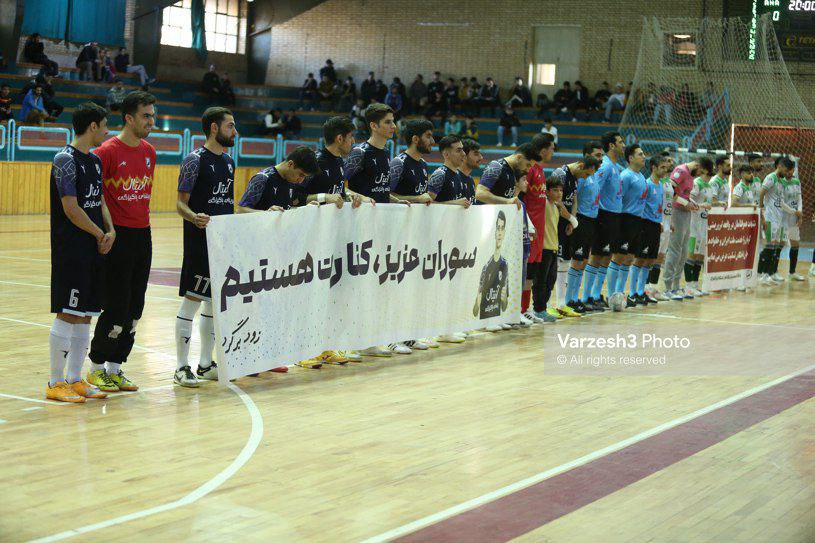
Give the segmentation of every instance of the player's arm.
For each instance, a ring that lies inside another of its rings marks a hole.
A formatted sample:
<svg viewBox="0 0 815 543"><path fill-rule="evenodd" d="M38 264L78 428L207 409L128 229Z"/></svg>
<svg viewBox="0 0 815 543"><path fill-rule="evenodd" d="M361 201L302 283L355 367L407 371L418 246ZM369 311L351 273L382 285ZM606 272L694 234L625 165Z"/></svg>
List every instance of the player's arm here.
<svg viewBox="0 0 815 543"><path fill-rule="evenodd" d="M62 206L65 213L69 220L78 228L86 232L95 238L97 243L101 243L106 233L100 228L90 219L86 213L78 204L76 195L63 195L61 199Z"/></svg>
<svg viewBox="0 0 815 543"><path fill-rule="evenodd" d="M513 198L505 198L494 194L488 189L480 184L476 187L476 199L481 202L487 204L499 205L504 204L516 204L520 210L521 205L520 201L517 197Z"/></svg>
<svg viewBox="0 0 815 543"><path fill-rule="evenodd" d="M343 206L344 200L341 194L323 193L319 193L317 194L311 194L307 195L306 200L306 204L311 204L309 203L315 202L319 204L333 204L340 208Z"/></svg>
<svg viewBox="0 0 815 543"><path fill-rule="evenodd" d="M400 203L404 202L417 203L421 203L428 204L433 203L433 198L431 198L429 194L425 193L418 195L403 195L392 193L390 193L391 198L391 202Z"/></svg>
<svg viewBox="0 0 815 543"><path fill-rule="evenodd" d="M194 212L189 206L190 193L179 190L177 194L176 211L185 220L192 223L199 228L206 228L206 227L210 220L210 216L206 214Z"/></svg>
<svg viewBox="0 0 815 543"><path fill-rule="evenodd" d="M268 177L261 172L252 177L243 196L237 206L237 213L248 213L270 211L285 211L282 207L274 205L266 209L258 208L257 205L264 192Z"/></svg>
<svg viewBox="0 0 815 543"><path fill-rule="evenodd" d="M369 203L373 205L376 203L374 199L363 195L356 192L346 187L346 194L352 203L357 198L363 203ZM351 207L357 207L356 205Z"/></svg>

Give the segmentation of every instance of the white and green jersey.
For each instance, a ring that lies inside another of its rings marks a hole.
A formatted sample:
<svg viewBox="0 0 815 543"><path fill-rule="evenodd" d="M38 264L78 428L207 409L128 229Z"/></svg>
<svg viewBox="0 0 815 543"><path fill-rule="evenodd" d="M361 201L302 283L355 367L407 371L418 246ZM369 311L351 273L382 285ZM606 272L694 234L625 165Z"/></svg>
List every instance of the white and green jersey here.
<svg viewBox="0 0 815 543"><path fill-rule="evenodd" d="M793 179L787 180L783 183L784 189L784 201L787 207L784 207L787 226L797 226L797 217L794 213L802 208L802 198L801 185L800 180L796 177L791 178Z"/></svg>
<svg viewBox="0 0 815 543"><path fill-rule="evenodd" d="M741 181L733 188L733 202L745 205L751 205L759 203L761 187L762 185L760 181L757 177L753 177L749 182Z"/></svg>
<svg viewBox="0 0 815 543"><path fill-rule="evenodd" d="M764 219L771 222L780 223L785 220L782 209L784 201L785 184L785 180L777 175L775 171L766 176L762 184L762 188L766 191L764 198Z"/></svg>
<svg viewBox="0 0 815 543"><path fill-rule="evenodd" d="M663 220L663 225L667 225L664 228L668 228L671 219L674 196L674 188L670 178L666 177L659 180L663 188L663 202L662 206Z"/></svg>
<svg viewBox="0 0 815 543"><path fill-rule="evenodd" d="M728 179L721 177L717 174L710 180L710 184L714 191L714 195L716 199L720 204L727 205L730 188Z"/></svg>
<svg viewBox="0 0 815 543"><path fill-rule="evenodd" d="M714 195L716 190L711 184L700 177L694 179L694 184L690 194L692 200L698 204L712 204ZM691 218L692 223L699 221L707 221L708 213L709 210L705 209L700 209L694 212Z"/></svg>

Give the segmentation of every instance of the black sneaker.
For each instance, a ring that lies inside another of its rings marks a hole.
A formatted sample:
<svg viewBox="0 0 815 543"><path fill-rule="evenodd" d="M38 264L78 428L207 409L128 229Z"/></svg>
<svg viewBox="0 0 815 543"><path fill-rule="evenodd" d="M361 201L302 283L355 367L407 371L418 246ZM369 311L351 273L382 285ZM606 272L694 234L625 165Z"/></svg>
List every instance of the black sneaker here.
<svg viewBox="0 0 815 543"><path fill-rule="evenodd" d="M218 380L218 372L217 365L213 360L209 366L205 367L198 366L196 370L196 374L199 379L210 380Z"/></svg>
<svg viewBox="0 0 815 543"><path fill-rule="evenodd" d="M644 294L644 300L649 304L657 304L659 301L656 299L646 294Z"/></svg>
<svg viewBox="0 0 815 543"><path fill-rule="evenodd" d="M626 308L632 308L637 306L638 305L636 297L634 296L629 295L626 299Z"/></svg>
<svg viewBox="0 0 815 543"><path fill-rule="evenodd" d="M594 312L600 312L600 313L605 311L605 307L598 301L592 299L587 302L586 306L591 308L589 309ZM587 305L590 303L592 305Z"/></svg>
<svg viewBox="0 0 815 543"><path fill-rule="evenodd" d="M609 306L608 302L605 297L601 295L599 299L597 300L597 304L599 305L604 309L609 309L610 306Z"/></svg>
<svg viewBox="0 0 815 543"><path fill-rule="evenodd" d="M574 301L567 304L566 303L567 306L577 313L581 314L581 315L585 313L586 311L585 309L579 301Z"/></svg>
<svg viewBox="0 0 815 543"><path fill-rule="evenodd" d="M182 387L195 388L199 387L199 381L195 374L192 371L189 365L186 365L176 371L174 375L174 382Z"/></svg>

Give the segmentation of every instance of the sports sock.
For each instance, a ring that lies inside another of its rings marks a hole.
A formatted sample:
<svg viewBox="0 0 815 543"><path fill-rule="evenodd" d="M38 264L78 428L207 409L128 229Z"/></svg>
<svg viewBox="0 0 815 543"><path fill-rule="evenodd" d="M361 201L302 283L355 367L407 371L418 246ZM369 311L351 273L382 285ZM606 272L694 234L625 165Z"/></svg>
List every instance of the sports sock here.
<svg viewBox="0 0 815 543"><path fill-rule="evenodd" d="M50 352L50 377L49 384L52 388L57 383L65 380L65 369L71 345L71 338L74 325L63 320L56 318L50 330L49 342Z"/></svg>
<svg viewBox="0 0 815 543"><path fill-rule="evenodd" d="M645 287L651 268L647 266L643 266L645 267L640 267L640 273L636 291L638 295L645 295Z"/></svg>
<svg viewBox="0 0 815 543"><path fill-rule="evenodd" d="M686 283L689 283L693 281L693 275L694 263L691 259L687 259L684 265L684 275Z"/></svg>
<svg viewBox="0 0 815 543"><path fill-rule="evenodd" d="M693 271L692 269L694 283L697 285L696 287L697 289L702 267L702 261L693 261Z"/></svg>
<svg viewBox="0 0 815 543"><path fill-rule="evenodd" d="M91 362L90 366L92 366L90 368L92 372L99 371L105 371L105 363L99 364L92 362Z"/></svg>
<svg viewBox="0 0 815 543"><path fill-rule="evenodd" d="M624 293L625 291L626 284L628 280L631 267L628 265L621 265L619 269L616 292ZM632 289L633 287L633 281L632 283Z"/></svg>
<svg viewBox="0 0 815 543"><path fill-rule="evenodd" d="M608 267L602 266L597 268L595 281L593 286L592 293L592 297L595 301L599 301L601 299L603 287L606 277L608 271Z"/></svg>
<svg viewBox="0 0 815 543"><path fill-rule="evenodd" d="M522 290L521 301L521 312L524 313L529 309L531 294L531 290Z"/></svg>
<svg viewBox="0 0 815 543"><path fill-rule="evenodd" d="M760 253L759 258L757 269L757 273L762 274L766 273L769 247L764 247Z"/></svg>
<svg viewBox="0 0 815 543"><path fill-rule="evenodd" d="M597 276L598 272L598 268L591 265L587 265L585 269L585 277L586 281L583 287L583 294L581 298L580 298L582 302L586 302L590 298L592 297L592 290L594 286Z"/></svg>
<svg viewBox="0 0 815 543"><path fill-rule="evenodd" d="M211 301L204 301L201 306L199 325L199 330L201 345L201 350L198 367L201 368L207 368L211 366L213 359L213 351L215 343L215 335Z"/></svg>
<svg viewBox="0 0 815 543"><path fill-rule="evenodd" d="M73 329L70 341L70 349L67 362L67 382L72 383L82 380L81 372L84 361L87 354L90 341L90 323L78 323L73 325Z"/></svg>
<svg viewBox="0 0 815 543"><path fill-rule="evenodd" d="M608 291L609 297L616 292L617 282L618 277L620 272L620 265L612 261L608 267L607 281L608 279Z"/></svg>
<svg viewBox="0 0 815 543"><path fill-rule="evenodd" d="M580 288L583 276L583 270L571 268L569 272L569 276L567 292L567 303L573 303L578 301Z"/></svg>
<svg viewBox="0 0 815 543"><path fill-rule="evenodd" d="M556 279L557 299L556 297L557 307L564 307L566 300L566 295L568 283L568 275L570 267L570 260L566 260L558 259L557 280Z"/></svg>
<svg viewBox="0 0 815 543"><path fill-rule="evenodd" d="M643 268L639 266L635 265L630 265L630 278L629 295L638 295L639 281L640 277Z"/></svg>
<svg viewBox="0 0 815 543"><path fill-rule="evenodd" d="M800 247L794 246L790 248L789 255L789 273L794 274L796 270L798 258L799 248Z"/></svg>
<svg viewBox="0 0 815 543"><path fill-rule="evenodd" d="M106 367L106 373L109 375L117 375L121 368L121 363L107 361L105 365Z"/></svg>
<svg viewBox="0 0 815 543"><path fill-rule="evenodd" d="M192 300L185 297L177 314L175 326L175 333L177 360L177 369L184 367L189 365L188 358L194 317L200 304L199 300Z"/></svg>
<svg viewBox="0 0 815 543"><path fill-rule="evenodd" d="M773 265L771 274L774 274L778 272L778 268L780 259L780 255L782 250L782 246L776 246L773 254L773 258L772 263Z"/></svg>
<svg viewBox="0 0 815 543"><path fill-rule="evenodd" d="M660 275L661 271L661 265L655 263L650 269L648 276L648 283L654 285L658 285Z"/></svg>

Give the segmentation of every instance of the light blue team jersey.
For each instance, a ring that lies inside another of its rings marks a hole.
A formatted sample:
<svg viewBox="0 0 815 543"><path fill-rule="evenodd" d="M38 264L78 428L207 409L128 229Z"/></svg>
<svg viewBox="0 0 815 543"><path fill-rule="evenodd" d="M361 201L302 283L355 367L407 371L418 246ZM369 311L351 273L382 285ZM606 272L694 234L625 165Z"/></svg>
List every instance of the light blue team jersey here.
<svg viewBox="0 0 815 543"><path fill-rule="evenodd" d="M604 156L600 167L597 171L595 175L599 188L599 207L604 210L617 213L622 212L622 190L620 176L620 169L608 156Z"/></svg>
<svg viewBox="0 0 815 543"><path fill-rule="evenodd" d="M599 207L599 186L594 174L586 178L582 178L578 179L576 193L578 205L577 209L577 213L591 218L597 218Z"/></svg>
<svg viewBox="0 0 815 543"><path fill-rule="evenodd" d="M663 218L664 188L663 184L659 181L648 180L646 183L647 194L642 211L642 218L655 223L661 223Z"/></svg>
<svg viewBox="0 0 815 543"><path fill-rule="evenodd" d="M647 182L645 176L639 172L626 168L620 175L620 179L622 190L622 212L628 214L638 217L642 216L643 209L647 194L646 190Z"/></svg>

